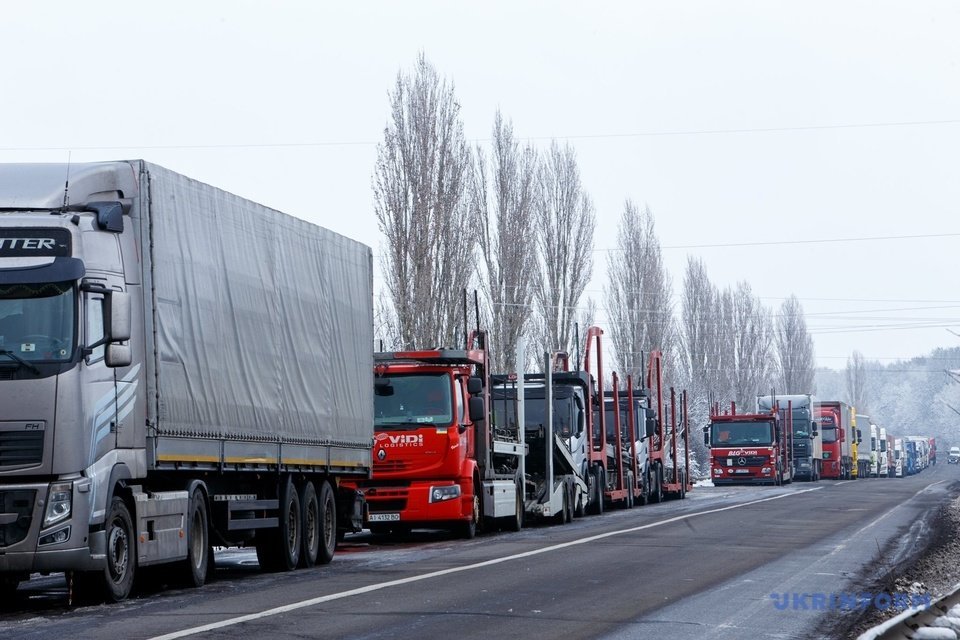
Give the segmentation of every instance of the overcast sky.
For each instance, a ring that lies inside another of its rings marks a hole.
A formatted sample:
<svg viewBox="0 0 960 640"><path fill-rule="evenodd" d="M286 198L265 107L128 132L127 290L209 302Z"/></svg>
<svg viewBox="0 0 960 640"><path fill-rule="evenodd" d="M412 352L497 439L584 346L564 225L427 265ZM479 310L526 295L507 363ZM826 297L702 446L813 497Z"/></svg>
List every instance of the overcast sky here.
<svg viewBox="0 0 960 640"><path fill-rule="evenodd" d="M175 2L4 2L0 31L4 60L0 67L0 162L100 160L141 157L366 242L378 250L379 238L372 206L371 175L397 71L410 68L420 50L455 85L468 138L484 144L497 108L512 120L517 134L546 146L551 138L571 140L578 152L583 181L597 207L596 274L587 294L602 302L604 269L625 197L651 207L677 293L688 254L702 256L714 281L722 287L745 279L771 307L796 292L806 309L820 365L841 368L854 348L885 362L960 343L960 295L957 285L960 209L960 2L648 2L600 3L520 2Z"/></svg>

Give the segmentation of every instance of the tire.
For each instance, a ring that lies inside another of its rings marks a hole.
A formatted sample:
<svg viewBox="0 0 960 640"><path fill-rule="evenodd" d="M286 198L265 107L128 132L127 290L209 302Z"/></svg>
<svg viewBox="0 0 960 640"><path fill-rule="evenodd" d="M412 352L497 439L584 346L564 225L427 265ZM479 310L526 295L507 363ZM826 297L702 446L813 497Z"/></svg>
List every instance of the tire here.
<svg viewBox="0 0 960 640"><path fill-rule="evenodd" d="M592 488L590 509L590 513L594 515L602 515L604 508L603 500L604 486L601 469L596 467L591 471L592 484Z"/></svg>
<svg viewBox="0 0 960 640"><path fill-rule="evenodd" d="M279 502L278 529L258 531L255 540L258 560L262 570L271 572L288 571L295 569L299 563L302 537L300 500L293 483L288 479L282 488Z"/></svg>
<svg viewBox="0 0 960 640"><path fill-rule="evenodd" d="M302 546L300 553L300 568L311 568L316 565L319 553L321 534L320 525L319 504L315 487L312 481L306 481L300 489L299 496L301 515Z"/></svg>
<svg viewBox="0 0 960 640"><path fill-rule="evenodd" d="M279 531L280 535L279 558L282 570L289 571L297 568L299 564L303 533L300 501L298 493L292 481L288 479L281 493Z"/></svg>
<svg viewBox="0 0 960 640"><path fill-rule="evenodd" d="M658 503L662 503L664 499L662 476L662 472L659 466L655 470L654 484L652 498L653 502Z"/></svg>
<svg viewBox="0 0 960 640"><path fill-rule="evenodd" d="M554 516L555 523L560 525L567 524L570 520L568 519L569 505L569 496L566 484L563 487L561 510Z"/></svg>
<svg viewBox="0 0 960 640"><path fill-rule="evenodd" d="M95 599L101 596L108 602L120 602L126 599L131 593L136 575L136 561L135 534L129 510L121 497L114 497L111 502L105 523L106 553L106 565L102 571L86 573L75 573L74 578L74 587L75 599L82 600Z"/></svg>
<svg viewBox="0 0 960 640"><path fill-rule="evenodd" d="M572 482L568 482L566 486L567 488L567 522L572 523L575 516L575 490Z"/></svg>
<svg viewBox="0 0 960 640"><path fill-rule="evenodd" d="M179 573L185 585L189 587L200 587L204 585L207 579L211 556L211 549L209 535L209 522L207 506L205 496L201 489L195 488L190 499L187 516L187 558L181 565Z"/></svg>
<svg viewBox="0 0 960 640"><path fill-rule="evenodd" d="M473 493L472 506L472 512L469 521L461 523L458 529L459 536L465 539L473 539L476 535L478 522L480 515L480 497L477 490L479 485L474 481L472 489Z"/></svg>
<svg viewBox="0 0 960 640"><path fill-rule="evenodd" d="M322 565L329 564L333 558L338 538L336 502L333 490L329 482L323 481L321 487L318 502L318 530L319 536L316 562Z"/></svg>
<svg viewBox="0 0 960 640"><path fill-rule="evenodd" d="M679 496L681 500L685 499L687 492L687 488L686 486L687 482L686 477L686 473L684 470L680 475L681 485L680 494Z"/></svg>

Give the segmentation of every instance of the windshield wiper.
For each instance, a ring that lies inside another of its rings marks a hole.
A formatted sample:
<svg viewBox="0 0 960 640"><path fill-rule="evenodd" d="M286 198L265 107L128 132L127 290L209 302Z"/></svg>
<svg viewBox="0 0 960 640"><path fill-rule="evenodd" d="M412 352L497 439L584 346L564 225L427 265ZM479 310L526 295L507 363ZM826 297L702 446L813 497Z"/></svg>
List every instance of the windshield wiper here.
<svg viewBox="0 0 960 640"><path fill-rule="evenodd" d="M25 367L30 371L36 375L40 375L41 371L36 367L18 356L11 350L0 349L0 355L5 355L9 357L19 365Z"/></svg>

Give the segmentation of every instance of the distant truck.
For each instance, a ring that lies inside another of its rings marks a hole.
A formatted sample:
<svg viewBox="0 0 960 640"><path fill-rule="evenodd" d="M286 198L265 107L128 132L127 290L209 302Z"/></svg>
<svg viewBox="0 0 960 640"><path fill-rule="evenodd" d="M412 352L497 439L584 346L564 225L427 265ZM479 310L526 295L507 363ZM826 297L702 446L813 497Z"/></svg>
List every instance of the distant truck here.
<svg viewBox="0 0 960 640"><path fill-rule="evenodd" d="M852 450L852 442L857 438L851 424L852 413L850 406L841 401L822 401L820 405L816 410L816 419L820 428L823 452L823 477L833 479L851 479L853 475L854 460Z"/></svg>
<svg viewBox="0 0 960 640"><path fill-rule="evenodd" d="M894 477L900 478L905 477L906 456L903 438L894 438Z"/></svg>
<svg viewBox="0 0 960 640"><path fill-rule="evenodd" d="M765 413L771 411L778 403L781 414L781 421L785 423L787 419L786 412L789 407L792 412L792 442L793 478L814 481L820 480L822 472L822 444L814 417L819 403L812 394L796 394L794 395L775 395L757 396L757 413Z"/></svg>
<svg viewBox="0 0 960 640"><path fill-rule="evenodd" d="M373 429L372 374L372 252L366 245L146 162L140 160L81 164L0 164L0 588L7 596L32 572L66 572L71 593L117 601L127 598L141 567L167 564L186 585L201 586L211 568L213 546L255 545L261 568L287 570L328 562L333 556L338 530L359 528L363 500L341 482L370 474Z"/></svg>
<svg viewBox="0 0 960 640"><path fill-rule="evenodd" d="M715 406L711 413L709 425L704 429L704 443L710 450L711 478L714 485L739 484L762 484L779 485L792 480L793 464L790 455L790 438L792 434L791 416L787 412L785 423L781 418L781 414L776 407L768 411L749 414L737 414L735 403L731 403L729 410L722 412Z"/></svg>
<svg viewBox="0 0 960 640"><path fill-rule="evenodd" d="M879 427L873 423L869 416L862 414L856 414L856 420L858 435L860 442L857 449L857 460L858 474L860 478L875 477L880 476L881 447Z"/></svg>
<svg viewBox="0 0 960 640"><path fill-rule="evenodd" d="M885 427L879 427L879 439L881 448L880 465L880 477L893 477L894 473L894 462L893 453L894 439L892 435L888 434Z"/></svg>
<svg viewBox="0 0 960 640"><path fill-rule="evenodd" d="M956 464L960 463L960 447L954 446L950 448L948 456L948 464Z"/></svg>

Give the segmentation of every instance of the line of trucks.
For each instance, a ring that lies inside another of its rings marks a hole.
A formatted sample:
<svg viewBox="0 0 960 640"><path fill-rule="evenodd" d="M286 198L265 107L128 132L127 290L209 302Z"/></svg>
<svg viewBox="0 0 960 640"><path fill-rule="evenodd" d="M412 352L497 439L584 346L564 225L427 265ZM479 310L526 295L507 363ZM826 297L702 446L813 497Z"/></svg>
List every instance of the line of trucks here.
<svg viewBox="0 0 960 640"><path fill-rule="evenodd" d="M587 329L583 359L545 353L541 373L490 372L488 336L478 327L465 336L464 347L373 354L373 252L363 244L152 164L138 160L96 163L0 165L0 596L8 596L32 573L65 572L72 597L97 595L111 602L126 599L141 568L160 566L169 579L188 586L202 586L213 567L213 546L254 546L262 569L280 571L329 562L342 535L367 527L380 534L404 533L412 527L449 527L470 538L482 526L521 527L526 519L567 522L575 516L683 496L691 487L686 394L663 388L663 358L653 351L642 380L604 374L601 329Z"/></svg>
<svg viewBox="0 0 960 640"><path fill-rule="evenodd" d="M822 478L844 480L873 477L902 477L915 474L936 463L936 440L926 436L894 436L842 401L821 401L811 394L758 396L753 413L738 413L735 403L723 409L715 405L704 433L704 443L710 449L711 479L715 485L734 484L765 484L778 485L795 480L817 481Z"/></svg>

